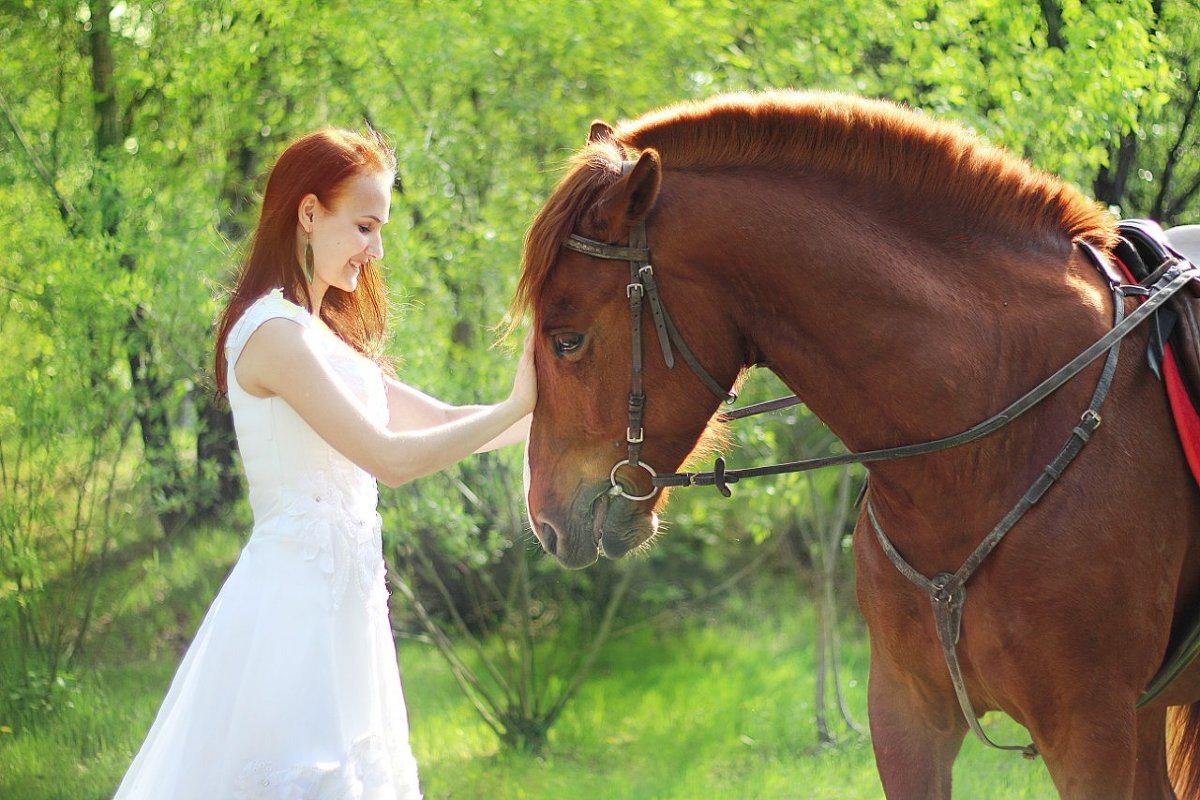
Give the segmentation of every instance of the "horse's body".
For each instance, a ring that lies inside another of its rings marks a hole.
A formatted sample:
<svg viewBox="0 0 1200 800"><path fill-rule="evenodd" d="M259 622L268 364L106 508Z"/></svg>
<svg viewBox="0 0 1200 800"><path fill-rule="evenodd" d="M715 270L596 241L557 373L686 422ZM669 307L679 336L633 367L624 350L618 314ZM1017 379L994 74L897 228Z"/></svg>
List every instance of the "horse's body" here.
<svg viewBox="0 0 1200 800"><path fill-rule="evenodd" d="M657 497L636 502L609 494L609 469L625 455L630 342L626 268L559 247L569 233L624 244L631 226L646 219L654 275L679 329L704 367L725 387L754 364L771 368L854 452L926 440L962 431L1008 404L1111 328L1114 297L1074 242L1111 247L1115 230L1105 214L1071 190L957 130L885 105L826 95L768 95L674 109L636 121L615 133L601 125L529 232L521 292L536 314L539 397L529 445L529 510L544 547L573 568L641 546L655 533ZM1200 700L1200 672L1192 668L1154 703L1138 711L1135 701L1162 663L1173 630L1196 604L1200 578L1200 497L1174 436L1164 392L1143 357L1147 332L1138 329L1126 343L1101 427L1062 480L1031 510L969 581L958 653L974 710L1003 710L1028 728L1063 798L1171 798L1164 736L1166 709ZM1087 405L1101 367L1095 364L1027 414L982 441L936 454L869 465L869 500L882 526L906 560L926 576L954 571L1052 459ZM874 748L884 789L890 798L948 798L952 764L967 730L935 632L929 597L896 571L863 516L854 535L858 596L871 639L869 706ZM683 463L704 431L719 402L688 369L668 370L653 346L647 350L644 461L661 472ZM647 474L625 467L620 480L637 495L648 490ZM1184 757L1197 746L1192 727L1175 747ZM624 175L622 159L638 158Z"/></svg>

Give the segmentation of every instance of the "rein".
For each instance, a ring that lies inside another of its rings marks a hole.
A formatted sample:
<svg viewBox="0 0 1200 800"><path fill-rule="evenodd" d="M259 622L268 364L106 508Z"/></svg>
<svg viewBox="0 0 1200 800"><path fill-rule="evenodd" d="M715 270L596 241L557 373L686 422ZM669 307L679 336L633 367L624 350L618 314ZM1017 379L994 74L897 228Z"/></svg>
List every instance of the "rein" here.
<svg viewBox="0 0 1200 800"><path fill-rule="evenodd" d="M653 275L644 221L631 229L629 247L613 245L571 234L562 246L598 258L630 262L630 283L625 287L630 306L633 354L626 459L615 464L610 473L610 495L637 501L651 499L662 487L713 485L726 497L732 495L728 485L745 478L807 471L829 466L907 458L954 448L980 439L1005 426L1042 401L1102 355L1108 354L1091 400L1064 445L1011 510L995 526L955 572L926 577L904 559L884 531L868 495L865 511L883 552L901 574L930 597L937 635L959 705L970 729L985 744L996 749L1021 752L1027 759L1038 756L1037 746L997 745L986 735L972 706L957 654L966 597L965 584L1006 535L1062 475L1102 423L1101 410L1111 388L1123 339L1187 284L1200 278L1200 269L1172 255L1157 272L1152 286L1123 285L1103 257L1086 243L1078 243L1106 280L1114 298L1114 326L1085 350L1003 410L960 433L920 443L744 469L726 470L724 458L717 458L712 472L659 474L641 459L645 399L642 351L642 300L648 298L665 363L674 368L673 344L691 369L716 396L732 404L738 395L722 388L693 356L664 307ZM652 478L652 489L644 495L631 495L617 479L617 471L624 465L643 468ZM799 398L791 396L726 412L726 419L737 419L798 404ZM1125 317L1124 299L1132 295L1146 298L1132 313Z"/></svg>

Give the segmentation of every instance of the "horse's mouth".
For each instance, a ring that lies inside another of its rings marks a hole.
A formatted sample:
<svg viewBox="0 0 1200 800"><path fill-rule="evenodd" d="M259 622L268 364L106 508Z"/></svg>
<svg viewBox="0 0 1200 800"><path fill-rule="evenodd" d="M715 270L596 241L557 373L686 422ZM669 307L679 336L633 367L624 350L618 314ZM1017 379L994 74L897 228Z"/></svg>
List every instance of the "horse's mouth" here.
<svg viewBox="0 0 1200 800"><path fill-rule="evenodd" d="M601 556L610 559L618 559L642 546L654 537L654 523L626 519L621 524L614 524L612 512L585 521L564 537L555 526L542 522L542 547L569 570L580 570L595 563Z"/></svg>
<svg viewBox="0 0 1200 800"><path fill-rule="evenodd" d="M592 501L590 511L592 519L591 531L597 554L610 559L617 559L638 548L655 536L655 520L654 515L644 516L638 507L609 491L605 491Z"/></svg>
<svg viewBox="0 0 1200 800"><path fill-rule="evenodd" d="M606 518L610 499L610 495L607 492L598 497L593 509L593 536L598 554L602 556L608 557L605 551L603 542L604 534L603 526Z"/></svg>
<svg viewBox="0 0 1200 800"><path fill-rule="evenodd" d="M618 559L635 550L639 549L654 537L654 530L650 525L636 526L617 531L611 530L604 532L599 542L599 553L610 559Z"/></svg>

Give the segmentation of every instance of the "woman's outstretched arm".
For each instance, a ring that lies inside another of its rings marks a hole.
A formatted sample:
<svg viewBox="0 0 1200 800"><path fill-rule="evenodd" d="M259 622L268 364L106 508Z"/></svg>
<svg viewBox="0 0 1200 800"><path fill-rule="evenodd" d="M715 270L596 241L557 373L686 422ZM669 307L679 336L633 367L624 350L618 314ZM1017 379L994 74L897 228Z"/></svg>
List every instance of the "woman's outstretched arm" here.
<svg viewBox="0 0 1200 800"><path fill-rule="evenodd" d="M358 400L347 392L313 346L312 333L291 320L275 319L265 322L251 336L231 370L244 390L258 397L278 396L286 402L332 447L391 487L443 469L502 437L531 412L536 401L536 381L528 339L519 362L512 391L506 399L494 405L481 406L470 413L417 429L393 430L370 420Z"/></svg>

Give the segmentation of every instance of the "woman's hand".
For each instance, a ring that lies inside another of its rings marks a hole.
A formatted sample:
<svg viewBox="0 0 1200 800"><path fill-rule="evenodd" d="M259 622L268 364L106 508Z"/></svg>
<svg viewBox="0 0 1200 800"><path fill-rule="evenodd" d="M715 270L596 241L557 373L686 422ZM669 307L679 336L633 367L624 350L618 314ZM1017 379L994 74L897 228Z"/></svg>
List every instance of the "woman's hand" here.
<svg viewBox="0 0 1200 800"><path fill-rule="evenodd" d="M537 400L537 387L533 348L534 344L534 336L532 330L525 338L521 355L518 363L512 391L509 398L517 407L523 415L532 412Z"/></svg>

